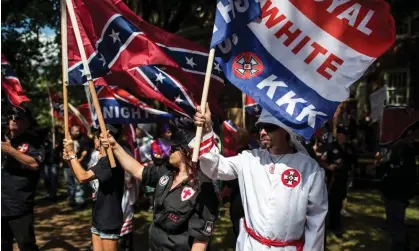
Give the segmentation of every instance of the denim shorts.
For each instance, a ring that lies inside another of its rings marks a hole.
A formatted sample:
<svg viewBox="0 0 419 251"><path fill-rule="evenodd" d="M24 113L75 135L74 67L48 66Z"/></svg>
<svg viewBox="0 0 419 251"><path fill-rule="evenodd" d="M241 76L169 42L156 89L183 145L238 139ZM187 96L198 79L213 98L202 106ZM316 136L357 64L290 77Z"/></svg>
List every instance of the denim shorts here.
<svg viewBox="0 0 419 251"><path fill-rule="evenodd" d="M91 229L91 233L97 235L102 239L117 240L119 240L120 236L120 231L118 230L112 230L100 231L94 227L92 225Z"/></svg>

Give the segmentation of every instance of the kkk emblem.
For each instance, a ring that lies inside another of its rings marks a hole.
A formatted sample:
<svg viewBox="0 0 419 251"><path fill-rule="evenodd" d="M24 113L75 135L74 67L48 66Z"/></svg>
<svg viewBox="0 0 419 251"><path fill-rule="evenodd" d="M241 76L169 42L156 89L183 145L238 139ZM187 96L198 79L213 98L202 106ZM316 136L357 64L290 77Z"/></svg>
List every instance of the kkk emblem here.
<svg viewBox="0 0 419 251"><path fill-rule="evenodd" d="M288 169L283 172L282 177L281 179L284 185L291 188L295 187L299 184L301 180L301 176L299 172L297 170L293 169Z"/></svg>
<svg viewBox="0 0 419 251"><path fill-rule="evenodd" d="M159 185L161 186L165 186L168 182L169 181L169 177L166 175L164 176L162 176L159 181Z"/></svg>
<svg viewBox="0 0 419 251"><path fill-rule="evenodd" d="M195 191L196 190L194 190L190 187L184 187L181 193L181 200L184 201L188 200L190 198L194 195Z"/></svg>
<svg viewBox="0 0 419 251"><path fill-rule="evenodd" d="M232 66L234 74L238 77L244 79L249 79L255 77L259 75L263 72L264 67L261 60L260 59L256 54L249 52L243 52L236 56L233 62Z"/></svg>
<svg viewBox="0 0 419 251"><path fill-rule="evenodd" d="M17 150L23 153L26 153L27 152L29 148L28 144L22 144L18 146Z"/></svg>

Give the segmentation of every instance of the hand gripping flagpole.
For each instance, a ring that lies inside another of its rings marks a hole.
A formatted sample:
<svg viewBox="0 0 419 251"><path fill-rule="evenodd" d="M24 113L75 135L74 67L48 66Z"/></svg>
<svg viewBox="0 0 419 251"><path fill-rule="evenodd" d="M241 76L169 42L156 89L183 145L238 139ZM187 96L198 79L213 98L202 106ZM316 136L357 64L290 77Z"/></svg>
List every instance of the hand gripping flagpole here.
<svg viewBox="0 0 419 251"><path fill-rule="evenodd" d="M105 124L99 102L97 96L96 90L95 90L91 74L86 55L82 41L78 24L75 14L73 5L72 0L66 0L67 7L75 35L78 47L82 60L84 73L87 79L90 92L92 96L93 102L97 115L100 128L102 135L107 135L106 127ZM107 148L107 154L112 168L116 167L114 156L111 148Z"/></svg>
<svg viewBox="0 0 419 251"><path fill-rule="evenodd" d="M67 44L67 20L66 5L65 0L61 0L60 2L61 12L61 36L62 58L62 80L63 94L64 120L64 128L65 138L69 140L69 130L68 103L68 96L67 92L68 76L68 67Z"/></svg>
<svg viewBox="0 0 419 251"><path fill-rule="evenodd" d="M208 94L212 71L213 64L215 52L215 48L211 48L209 53L207 67L205 77L204 84L201 101L201 111L204 115L207 101ZM196 163L198 161L200 146L202 136L203 128L201 127L197 127L196 132L194 144L192 159L192 161Z"/></svg>

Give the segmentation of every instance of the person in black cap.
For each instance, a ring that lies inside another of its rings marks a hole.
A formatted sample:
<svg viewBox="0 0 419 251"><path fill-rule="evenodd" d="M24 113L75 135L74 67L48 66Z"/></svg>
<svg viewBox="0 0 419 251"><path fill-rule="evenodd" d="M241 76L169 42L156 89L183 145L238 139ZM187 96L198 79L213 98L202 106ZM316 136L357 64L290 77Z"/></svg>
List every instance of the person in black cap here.
<svg viewBox="0 0 419 251"><path fill-rule="evenodd" d="M93 201L92 216L92 229L91 227L93 250L118 250L118 242L121 229L123 222L123 214L121 205L124 186L124 171L118 161L116 162L117 166L115 168L111 168L105 149L101 146L97 164L88 170L85 170L81 165L74 150L74 144L72 140L64 139L64 146L63 159L67 161L69 166L71 167L78 182L83 184L91 181L95 184L92 185L95 195L91 197L97 198ZM107 124L107 128L115 138L119 138L120 132L113 126ZM100 131L97 131L94 139L98 143ZM127 155L131 151L126 147L121 147L122 151L126 151Z"/></svg>
<svg viewBox="0 0 419 251"><path fill-rule="evenodd" d="M338 237L342 237L341 215L342 203L346 196L347 192L348 172L351 170L353 161L353 151L347 141L348 129L341 124L336 126L336 140L331 143L326 154L327 161L329 165L329 169L331 172L331 178L328 182L329 194L329 222L330 220L329 229Z"/></svg>
<svg viewBox="0 0 419 251"><path fill-rule="evenodd" d="M188 145L189 141L194 135L188 135L185 131L178 130L169 143L171 147L168 163L163 163L159 165L151 165L146 168L125 152L110 134L107 138L101 136L101 143L105 148L111 146L114 153L124 169L144 184L155 188L155 197L153 222L150 228L149 234L150 242L150 250L155 251L177 250L175 251L206 250L214 228L214 222L218 214L218 199L212 181L203 175L198 167L191 160L192 152Z"/></svg>
<svg viewBox="0 0 419 251"><path fill-rule="evenodd" d="M44 160L45 152L42 143L42 139L36 134L28 130L35 125L33 118L28 110L13 107L7 113L7 117L9 133L5 135L1 145L2 158L1 191L1 228L2 250L13 250L13 238L15 238L20 250L38 250L36 243L34 228L34 214L33 212L36 189L40 174L39 168Z"/></svg>

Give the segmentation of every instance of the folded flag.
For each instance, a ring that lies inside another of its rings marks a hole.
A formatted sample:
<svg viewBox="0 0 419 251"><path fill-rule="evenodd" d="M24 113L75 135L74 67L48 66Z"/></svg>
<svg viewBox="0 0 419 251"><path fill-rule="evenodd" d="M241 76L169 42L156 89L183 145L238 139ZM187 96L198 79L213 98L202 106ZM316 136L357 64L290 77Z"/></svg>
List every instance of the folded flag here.
<svg viewBox="0 0 419 251"><path fill-rule="evenodd" d="M6 57L2 54L1 55L1 65L2 79L1 84L3 92L4 91L8 98L8 100L13 106L20 107L21 103L30 101L30 100L24 93L24 91L17 76L13 70L9 62Z"/></svg>
<svg viewBox="0 0 419 251"><path fill-rule="evenodd" d="M238 128L231 120L226 120L228 121L224 121L222 125L223 131L222 135L223 139L222 143L223 145L223 156L228 157L237 155L236 135Z"/></svg>
<svg viewBox="0 0 419 251"><path fill-rule="evenodd" d="M51 93L51 99L53 110L53 115L55 118L59 120L63 120L64 116L64 107L62 97L62 93L58 92L53 92L55 93Z"/></svg>
<svg viewBox="0 0 419 251"><path fill-rule="evenodd" d="M256 103L250 96L246 95L245 96L245 101L244 108L247 113L254 116L259 116L261 112L262 109L259 104Z"/></svg>
<svg viewBox="0 0 419 251"><path fill-rule="evenodd" d="M339 103L349 96L349 86L361 77L367 68L395 42L395 27L389 6L385 1L379 0L351 1L347 0L319 1L295 0L263 0L258 4L239 5L226 1L217 2L217 21L212 44L217 48L216 60L225 74L226 78L282 122L308 140L316 129L326 120L332 117ZM223 35L215 35L221 30L229 30L229 37L221 43L217 43ZM259 8L261 18L250 20L251 15L245 12L257 13ZM239 15L248 17L249 22L241 22ZM248 2L260 2L255 0Z"/></svg>

